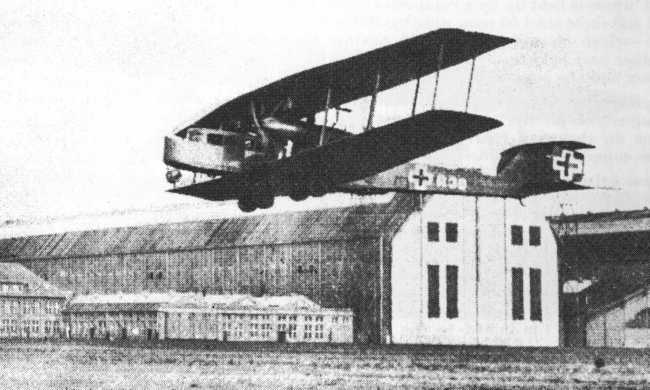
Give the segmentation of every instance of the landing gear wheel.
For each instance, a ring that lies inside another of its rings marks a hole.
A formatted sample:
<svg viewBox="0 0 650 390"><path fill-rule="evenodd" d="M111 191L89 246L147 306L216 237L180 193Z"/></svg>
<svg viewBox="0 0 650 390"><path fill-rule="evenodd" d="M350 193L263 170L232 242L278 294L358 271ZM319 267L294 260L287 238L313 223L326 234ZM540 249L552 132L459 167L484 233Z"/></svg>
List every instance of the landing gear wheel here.
<svg viewBox="0 0 650 390"><path fill-rule="evenodd" d="M257 199L257 206L261 209L267 209L272 207L274 203L274 197L272 196L262 196Z"/></svg>
<svg viewBox="0 0 650 390"><path fill-rule="evenodd" d="M325 195L328 191L329 186L327 184L324 180L314 180L310 185L310 192L312 196L316 197L320 197Z"/></svg>
<svg viewBox="0 0 650 390"><path fill-rule="evenodd" d="M299 202L304 200L308 198L309 195L307 193L303 192L302 193L296 192L297 193L293 193L289 194L290 199L291 199L294 201Z"/></svg>
<svg viewBox="0 0 650 390"><path fill-rule="evenodd" d="M238 206L241 211L246 212L246 213L256 211L254 210L258 207L257 206L253 200L249 198L250 199L239 199L238 202Z"/></svg>
<svg viewBox="0 0 650 390"><path fill-rule="evenodd" d="M302 186L294 186L289 192L289 197L294 201L298 201L296 202L302 201L308 198L309 194L308 190Z"/></svg>

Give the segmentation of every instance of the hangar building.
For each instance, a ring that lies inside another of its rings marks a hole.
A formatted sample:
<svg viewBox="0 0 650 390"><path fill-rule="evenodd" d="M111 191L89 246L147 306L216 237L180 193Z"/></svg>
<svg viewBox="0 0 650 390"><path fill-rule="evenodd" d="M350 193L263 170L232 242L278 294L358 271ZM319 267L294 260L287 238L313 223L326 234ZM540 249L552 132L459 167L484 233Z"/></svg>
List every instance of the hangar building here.
<svg viewBox="0 0 650 390"><path fill-rule="evenodd" d="M563 291L561 314L564 332L563 343L572 346L647 347L650 339L650 300L647 293L650 288L650 209L566 215L550 218L552 228L557 237L561 282L583 281L586 288L575 291Z"/></svg>
<svg viewBox="0 0 650 390"><path fill-rule="evenodd" d="M266 214L199 221L69 232L0 240L0 260L20 262L40 276L60 287L80 294L153 291L199 292L221 294L281 295L300 294L327 308L349 308L353 309L355 339L377 342L442 344L528 345L552 346L558 344L558 282L556 244L545 217L511 199L442 195L421 198L411 194L396 194L390 202L277 214Z"/></svg>

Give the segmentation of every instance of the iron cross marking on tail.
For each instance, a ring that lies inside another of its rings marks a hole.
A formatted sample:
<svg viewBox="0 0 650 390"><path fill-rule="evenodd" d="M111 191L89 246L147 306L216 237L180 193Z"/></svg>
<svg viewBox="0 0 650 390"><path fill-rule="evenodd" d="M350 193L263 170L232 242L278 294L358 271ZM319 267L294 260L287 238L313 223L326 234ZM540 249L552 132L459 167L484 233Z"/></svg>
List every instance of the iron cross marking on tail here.
<svg viewBox="0 0 650 390"><path fill-rule="evenodd" d="M553 166L553 170L558 172L560 180L568 182L573 182L577 175L583 175L584 161L580 154L576 155L574 151L563 149L560 155L552 155Z"/></svg>

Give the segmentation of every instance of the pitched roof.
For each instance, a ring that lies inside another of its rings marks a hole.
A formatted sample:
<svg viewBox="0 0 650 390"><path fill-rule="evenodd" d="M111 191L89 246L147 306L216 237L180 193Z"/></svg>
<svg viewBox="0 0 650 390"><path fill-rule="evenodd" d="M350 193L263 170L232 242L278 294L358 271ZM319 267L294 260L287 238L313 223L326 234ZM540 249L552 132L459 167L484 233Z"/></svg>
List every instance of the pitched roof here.
<svg viewBox="0 0 650 390"><path fill-rule="evenodd" d="M154 311L164 309L186 309L190 308L207 309L216 309L226 311L257 311L275 312L319 311L323 310L319 305L302 295L270 296L255 297L250 295L230 294L204 296L197 293L180 293L176 292L162 293L143 292L131 294L93 294L74 297L68 304L65 310L74 312L101 311ZM345 313L347 310L338 310Z"/></svg>
<svg viewBox="0 0 650 390"><path fill-rule="evenodd" d="M624 305L630 300L637 297L647 295L650 290L650 284L649 280L644 282L638 283L618 292L618 294L610 295L610 300L597 300L590 302L590 308L587 313L588 317L592 317L596 315L610 310ZM612 286L604 286L606 289Z"/></svg>
<svg viewBox="0 0 650 390"><path fill-rule="evenodd" d="M15 263L0 262L0 283L12 283L23 284L27 286L25 290L18 292L0 292L0 295L29 296L65 297L66 293L53 286L39 277L31 271L19 264Z"/></svg>
<svg viewBox="0 0 650 390"><path fill-rule="evenodd" d="M213 248L249 245L275 244L346 239L353 237L375 237L394 234L417 206L417 195L407 194L396 194L390 202L347 207L275 214L268 214L200 221L113 228L11 238L0 240L0 259L6 261L29 259L67 257L109 254L131 253L200 248Z"/></svg>
<svg viewBox="0 0 650 390"><path fill-rule="evenodd" d="M645 218L650 217L650 209L646 208L638 210L631 210L621 211L617 210L605 212L576 214L567 215L563 214L557 216L553 216L548 218L552 223L569 222L604 222L628 219Z"/></svg>

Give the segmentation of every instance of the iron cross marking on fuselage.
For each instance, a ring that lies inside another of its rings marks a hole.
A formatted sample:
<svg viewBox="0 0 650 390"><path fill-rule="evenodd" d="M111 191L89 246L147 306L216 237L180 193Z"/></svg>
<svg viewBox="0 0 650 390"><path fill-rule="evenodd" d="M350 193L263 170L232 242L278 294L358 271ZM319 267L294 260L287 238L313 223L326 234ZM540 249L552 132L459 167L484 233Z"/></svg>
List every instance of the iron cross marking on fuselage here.
<svg viewBox="0 0 650 390"><path fill-rule="evenodd" d="M410 172L409 177L409 181L413 187L418 190L423 190L430 186L432 180L432 176L428 173L426 169L422 168L416 168Z"/></svg>
<svg viewBox="0 0 650 390"><path fill-rule="evenodd" d="M422 186L424 181L427 181L431 179L428 176L424 175L424 170L422 169L420 169L418 175L414 175L413 178L417 180L418 180L418 186Z"/></svg>
<svg viewBox="0 0 650 390"><path fill-rule="evenodd" d="M569 182L573 181L575 176L583 173L583 160L580 158L575 156L574 151L563 149L560 156L553 156L553 170L559 172L561 180Z"/></svg>

